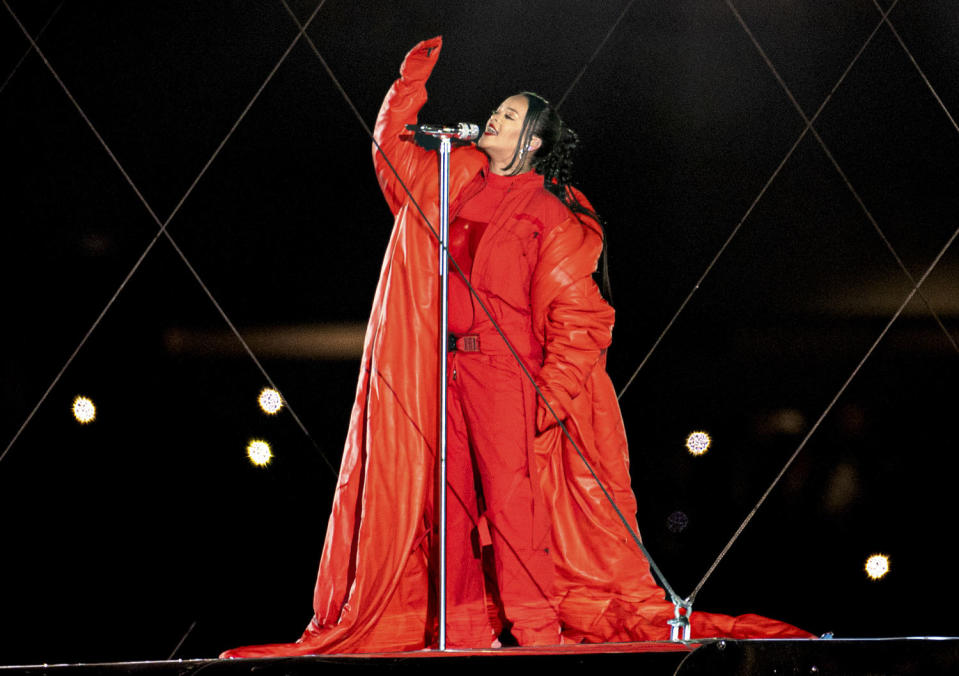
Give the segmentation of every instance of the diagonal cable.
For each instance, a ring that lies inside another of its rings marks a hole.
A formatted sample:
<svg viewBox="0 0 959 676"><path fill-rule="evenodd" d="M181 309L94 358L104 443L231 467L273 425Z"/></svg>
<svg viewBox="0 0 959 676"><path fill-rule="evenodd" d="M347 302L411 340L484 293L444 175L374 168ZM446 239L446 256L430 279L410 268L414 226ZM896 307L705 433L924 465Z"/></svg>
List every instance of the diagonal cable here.
<svg viewBox="0 0 959 676"><path fill-rule="evenodd" d="M775 67L738 11L733 5L731 0L726 0L729 7L789 99L793 106L804 121L825 154L866 216L873 228L911 284L914 288L917 282L876 220L820 135ZM959 353L959 346L929 302L925 295L919 292L919 297L957 353ZM888 22L888 15L896 5L897 0L883 13L882 20Z"/></svg>
<svg viewBox="0 0 959 676"><path fill-rule="evenodd" d="M819 417L754 507L746 517L697 585L690 597L690 601L695 598L699 591L763 504L841 396L910 301L917 295L925 301L927 307L953 346L956 347L956 342L930 306L920 290L920 286L934 269L959 233L958 229L946 243L918 281L913 278L857 193L822 139L813 127L800 106L751 31L730 0L726 0L731 10L757 49L796 109L807 123L817 141L864 211L878 233L912 284L911 291L847 379ZM897 2L893 2L884 14L880 22L885 21Z"/></svg>
<svg viewBox="0 0 959 676"><path fill-rule="evenodd" d="M959 133L959 125L944 103L936 90L908 48L896 29L891 22L888 17L889 12L884 12L882 18L900 45L926 85L948 118L954 129ZM878 11L882 13L883 11L876 1L877 0L873 0Z"/></svg>
<svg viewBox="0 0 959 676"><path fill-rule="evenodd" d="M571 435L569 431L547 400L536 381L515 349L471 283L469 277L464 272L445 246L441 243L449 262L466 285L474 299L478 304L507 347L536 392L538 399L542 401L585 466L635 543L646 558L651 568L674 603L682 602L670 585L641 540ZM363 128L373 141L378 151L387 163L408 197L419 213L435 239L439 240L439 235L399 174L379 145L373 133L309 35L304 33L306 40L338 90L344 98ZM285 0L281 1L293 20L302 31L306 30Z"/></svg>
<svg viewBox="0 0 959 676"><path fill-rule="evenodd" d="M853 58L811 118L807 122L795 141L747 209L745 213L714 256L648 351L617 396L620 400L644 367L714 267L738 233L755 208L782 170L806 135L812 129L812 125L818 118L877 33L882 24L880 19ZM899 1L894 0L893 5Z"/></svg>
<svg viewBox="0 0 959 676"><path fill-rule="evenodd" d="M630 1L610 28L607 33L588 60L582 67L554 108L558 111L569 95L578 83L589 66L590 66L634 3L635 0Z"/></svg>
<svg viewBox="0 0 959 676"><path fill-rule="evenodd" d="M167 230L169 224L254 104L304 33L305 26L291 42L250 101L179 201L167 219L162 223L128 173L30 34L9 5L7 0L3 0L4 5L62 89L144 206L159 229L98 316L24 421L0 456L0 463L10 450L116 300L158 240L161 235L168 240L259 370L272 387L277 389L271 378L190 262ZM297 424L317 449L331 471L336 472L330 460L318 445L288 403L287 407ZM326 0L321 0L307 21L306 26L312 21Z"/></svg>
<svg viewBox="0 0 959 676"><path fill-rule="evenodd" d="M958 227L946 242L895 312L856 366L817 419L779 473L715 560L689 597L689 602L692 602L712 573L782 478L837 402L904 310L918 292L920 287L937 266L942 258L959 235Z"/></svg>
<svg viewBox="0 0 959 676"><path fill-rule="evenodd" d="M0 94L1 94L29 55L33 50L32 46L28 45L26 49L0 86ZM59 12L66 0L61 0L36 35L34 40L39 41L47 28Z"/></svg>
<svg viewBox="0 0 959 676"><path fill-rule="evenodd" d="M176 654L180 649L188 637L192 632L197 624L197 620L194 620L186 631L181 638L173 650L166 659L166 661L171 661Z"/></svg>

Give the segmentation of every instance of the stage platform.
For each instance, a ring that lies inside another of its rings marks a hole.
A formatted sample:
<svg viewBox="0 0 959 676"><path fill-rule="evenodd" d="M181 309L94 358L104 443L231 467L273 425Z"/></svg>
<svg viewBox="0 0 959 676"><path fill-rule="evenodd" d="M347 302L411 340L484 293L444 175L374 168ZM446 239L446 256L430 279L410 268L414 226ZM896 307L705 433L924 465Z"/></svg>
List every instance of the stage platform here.
<svg viewBox="0 0 959 676"><path fill-rule="evenodd" d="M394 676L440 676L455 671L457 676L488 675L500 671L509 674L521 671L559 674L571 669L577 674L604 672L661 676L773 674L839 674L847 676L959 674L959 637L914 637L904 638L788 640L713 640L682 643L660 642L557 647L551 650L515 648L484 651L425 651L402 653L229 660L212 659L76 664L0 666L0 676L27 675L86 676L92 674L154 676L202 674L276 676L284 675L365 676L376 673Z"/></svg>

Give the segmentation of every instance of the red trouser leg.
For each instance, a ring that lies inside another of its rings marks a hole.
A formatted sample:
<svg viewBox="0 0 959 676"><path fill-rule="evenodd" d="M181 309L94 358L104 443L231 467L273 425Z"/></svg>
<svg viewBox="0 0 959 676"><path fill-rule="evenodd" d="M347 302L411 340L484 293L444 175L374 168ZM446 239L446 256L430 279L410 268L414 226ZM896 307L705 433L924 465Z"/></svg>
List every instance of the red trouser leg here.
<svg viewBox="0 0 959 676"><path fill-rule="evenodd" d="M450 360L450 420L448 430L455 427L455 445L449 430L448 475L455 452L457 483L451 482L448 504L458 500L454 492L462 499L473 485L472 460L480 479L493 546L498 588L507 619L513 623L512 633L521 645L546 645L559 643L559 626L555 611L548 602L554 568L547 549L549 543L548 530L534 528L534 493L530 478L529 457L529 432L535 418L535 401L524 393L524 375L511 356L495 356L472 353L455 353ZM461 535L458 546L466 548L468 561L461 559L463 570L455 570L451 558L447 574L482 581L482 568L470 542L466 547ZM458 581L456 585L472 593L475 583ZM475 493L469 506L475 509ZM450 540L448 557L454 551ZM464 468L465 463L471 466L468 474ZM487 622L484 606L482 619Z"/></svg>
<svg viewBox="0 0 959 676"><path fill-rule="evenodd" d="M447 645L452 648L489 648L495 638L488 618L481 550L477 533L478 511L475 478L467 425L462 400L462 393L457 386L456 358L450 357L448 370L447 435Z"/></svg>

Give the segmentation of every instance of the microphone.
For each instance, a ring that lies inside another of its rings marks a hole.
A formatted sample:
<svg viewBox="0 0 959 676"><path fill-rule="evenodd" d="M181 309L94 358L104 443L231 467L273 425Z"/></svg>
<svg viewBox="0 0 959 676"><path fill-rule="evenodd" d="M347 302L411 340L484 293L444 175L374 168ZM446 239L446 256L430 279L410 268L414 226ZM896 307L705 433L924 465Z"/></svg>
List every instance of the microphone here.
<svg viewBox="0 0 959 676"><path fill-rule="evenodd" d="M460 122L455 126L448 126L425 124L407 124L406 129L423 135L438 137L450 137L454 139L465 141L472 141L476 139L480 136L480 129L478 125L471 123Z"/></svg>

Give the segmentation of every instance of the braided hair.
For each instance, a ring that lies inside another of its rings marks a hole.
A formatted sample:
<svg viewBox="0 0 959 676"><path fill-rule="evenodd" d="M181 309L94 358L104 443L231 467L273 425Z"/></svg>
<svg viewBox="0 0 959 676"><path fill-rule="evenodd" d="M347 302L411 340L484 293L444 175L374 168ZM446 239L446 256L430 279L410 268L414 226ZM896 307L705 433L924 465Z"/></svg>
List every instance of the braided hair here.
<svg viewBox="0 0 959 676"><path fill-rule="evenodd" d="M530 162L533 170L544 177L544 188L558 197L575 216L584 215L593 220L599 225L603 243L601 258L601 285L604 297L611 302L611 292L608 272L607 245L604 220L594 211L581 203L572 188L572 156L579 143L579 136L564 123L553 106L544 98L532 92L520 92L528 101L528 109L520 131L518 143L509 167L513 167L513 175L522 172L526 152L531 153ZM533 135L541 140L540 146L534 150L529 150Z"/></svg>

